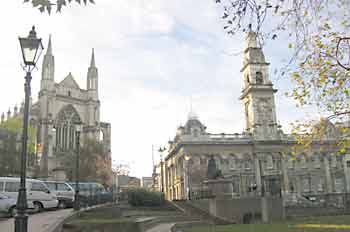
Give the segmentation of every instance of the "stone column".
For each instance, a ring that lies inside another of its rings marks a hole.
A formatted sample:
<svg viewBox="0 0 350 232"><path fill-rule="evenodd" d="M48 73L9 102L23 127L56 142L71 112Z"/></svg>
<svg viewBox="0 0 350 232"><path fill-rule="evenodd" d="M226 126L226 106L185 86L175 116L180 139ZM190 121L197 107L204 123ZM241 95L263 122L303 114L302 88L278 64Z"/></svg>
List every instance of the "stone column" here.
<svg viewBox="0 0 350 232"><path fill-rule="evenodd" d="M262 189L262 165L262 160L260 160L261 156L261 154L255 154L257 155L253 157L254 161L255 173L255 181L257 185L257 190L259 194L260 195L261 195Z"/></svg>
<svg viewBox="0 0 350 232"><path fill-rule="evenodd" d="M350 167L347 166L347 162L350 162L350 154L346 154L344 157L343 161L344 173L345 185L345 189L346 193L350 193L350 185L349 187L350 179Z"/></svg>
<svg viewBox="0 0 350 232"><path fill-rule="evenodd" d="M290 157L284 157L281 153L281 166L282 172L281 170L282 178L283 183L281 183L281 190L283 195L289 192L289 181L287 168L288 168L286 164L287 164L287 160L285 160L289 158Z"/></svg>
<svg viewBox="0 0 350 232"><path fill-rule="evenodd" d="M184 170L183 173L183 184L184 182L183 191L184 194L183 199L189 200L189 193L188 195L189 191L189 185L188 181L189 177L189 160L184 159L183 166L184 166L183 169Z"/></svg>
<svg viewBox="0 0 350 232"><path fill-rule="evenodd" d="M325 155L324 158L324 167L326 179L326 193L331 193L332 191L332 180L330 172L330 168L329 161L330 156L329 155Z"/></svg>
<svg viewBox="0 0 350 232"><path fill-rule="evenodd" d="M302 192L302 188L301 177L299 174L297 177L296 175L296 187L297 195L300 196L301 196Z"/></svg>

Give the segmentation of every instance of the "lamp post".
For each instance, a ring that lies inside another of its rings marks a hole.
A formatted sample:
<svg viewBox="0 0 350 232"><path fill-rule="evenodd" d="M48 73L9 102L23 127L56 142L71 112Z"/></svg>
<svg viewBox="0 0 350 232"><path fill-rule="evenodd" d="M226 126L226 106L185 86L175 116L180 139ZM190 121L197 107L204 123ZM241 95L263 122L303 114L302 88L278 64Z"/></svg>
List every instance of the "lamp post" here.
<svg viewBox="0 0 350 232"><path fill-rule="evenodd" d="M186 162L186 176L184 180L187 183L185 184L186 198L187 200L191 200L190 189L190 181L189 174L190 176L189 169L189 163L190 157L189 155L185 155L184 158Z"/></svg>
<svg viewBox="0 0 350 232"><path fill-rule="evenodd" d="M80 205L79 190L80 192L79 183L79 165L80 147L80 136L82 129L82 124L79 122L75 124L76 143L76 168L75 191L75 195L74 210L76 210L76 211L80 210Z"/></svg>
<svg viewBox="0 0 350 232"><path fill-rule="evenodd" d="M20 181L20 185L17 202L17 213L15 217L15 232L27 232L28 216L26 213L27 204L26 187L26 165L28 132L29 110L29 100L31 93L31 88L30 83L32 78L31 76L31 72L36 66L38 60L43 49L42 41L36 37L35 27L33 26L30 32L28 37L24 38L19 38L24 64L23 68L26 72L24 90L25 88L25 99L23 121L22 143L21 160Z"/></svg>
<svg viewBox="0 0 350 232"><path fill-rule="evenodd" d="M161 192L164 193L163 173L163 155L162 153L167 149L164 147L162 148L161 146L158 151L160 152L160 157L161 173Z"/></svg>

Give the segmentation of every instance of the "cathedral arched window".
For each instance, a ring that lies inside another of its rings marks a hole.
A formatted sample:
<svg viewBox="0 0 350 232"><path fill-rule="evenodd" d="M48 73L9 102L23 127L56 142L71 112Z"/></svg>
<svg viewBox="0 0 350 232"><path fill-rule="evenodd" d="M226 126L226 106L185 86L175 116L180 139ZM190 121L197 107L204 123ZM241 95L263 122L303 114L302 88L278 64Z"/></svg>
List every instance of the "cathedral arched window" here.
<svg viewBox="0 0 350 232"><path fill-rule="evenodd" d="M262 84L263 82L263 77L262 72L258 71L257 73L256 71L256 83L258 84Z"/></svg>
<svg viewBox="0 0 350 232"><path fill-rule="evenodd" d="M59 151L70 151L74 149L75 141L75 126L77 123L81 123L81 121L80 117L75 108L71 105L66 105L68 106L63 107L59 113L58 114L55 122L56 134L56 149Z"/></svg>

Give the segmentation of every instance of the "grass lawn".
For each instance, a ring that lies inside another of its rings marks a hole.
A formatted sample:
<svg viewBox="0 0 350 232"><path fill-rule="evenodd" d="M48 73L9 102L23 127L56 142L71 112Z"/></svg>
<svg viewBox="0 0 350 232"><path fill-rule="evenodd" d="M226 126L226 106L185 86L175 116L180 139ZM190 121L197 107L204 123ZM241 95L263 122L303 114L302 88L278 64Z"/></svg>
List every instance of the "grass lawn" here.
<svg viewBox="0 0 350 232"><path fill-rule="evenodd" d="M196 227L191 229L190 232L326 232L337 231L350 232L350 215L342 216L313 217L304 218L300 218L295 220L291 220L287 222L283 222L274 224L243 224L220 226Z"/></svg>

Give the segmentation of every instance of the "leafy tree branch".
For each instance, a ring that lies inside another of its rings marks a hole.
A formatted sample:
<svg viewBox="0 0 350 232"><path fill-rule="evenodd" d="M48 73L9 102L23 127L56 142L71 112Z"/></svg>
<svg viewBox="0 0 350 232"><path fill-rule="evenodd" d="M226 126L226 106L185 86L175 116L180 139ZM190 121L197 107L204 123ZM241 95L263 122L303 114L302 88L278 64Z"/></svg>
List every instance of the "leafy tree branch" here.
<svg viewBox="0 0 350 232"><path fill-rule="evenodd" d="M31 3L34 8L38 8L41 13L46 12L50 15L54 7L55 9L56 7L56 12L61 12L62 8L73 2L80 4L84 3L83 4L87 5L87 3L95 3L94 0L55 0L57 1L51 0L24 0L24 3Z"/></svg>

